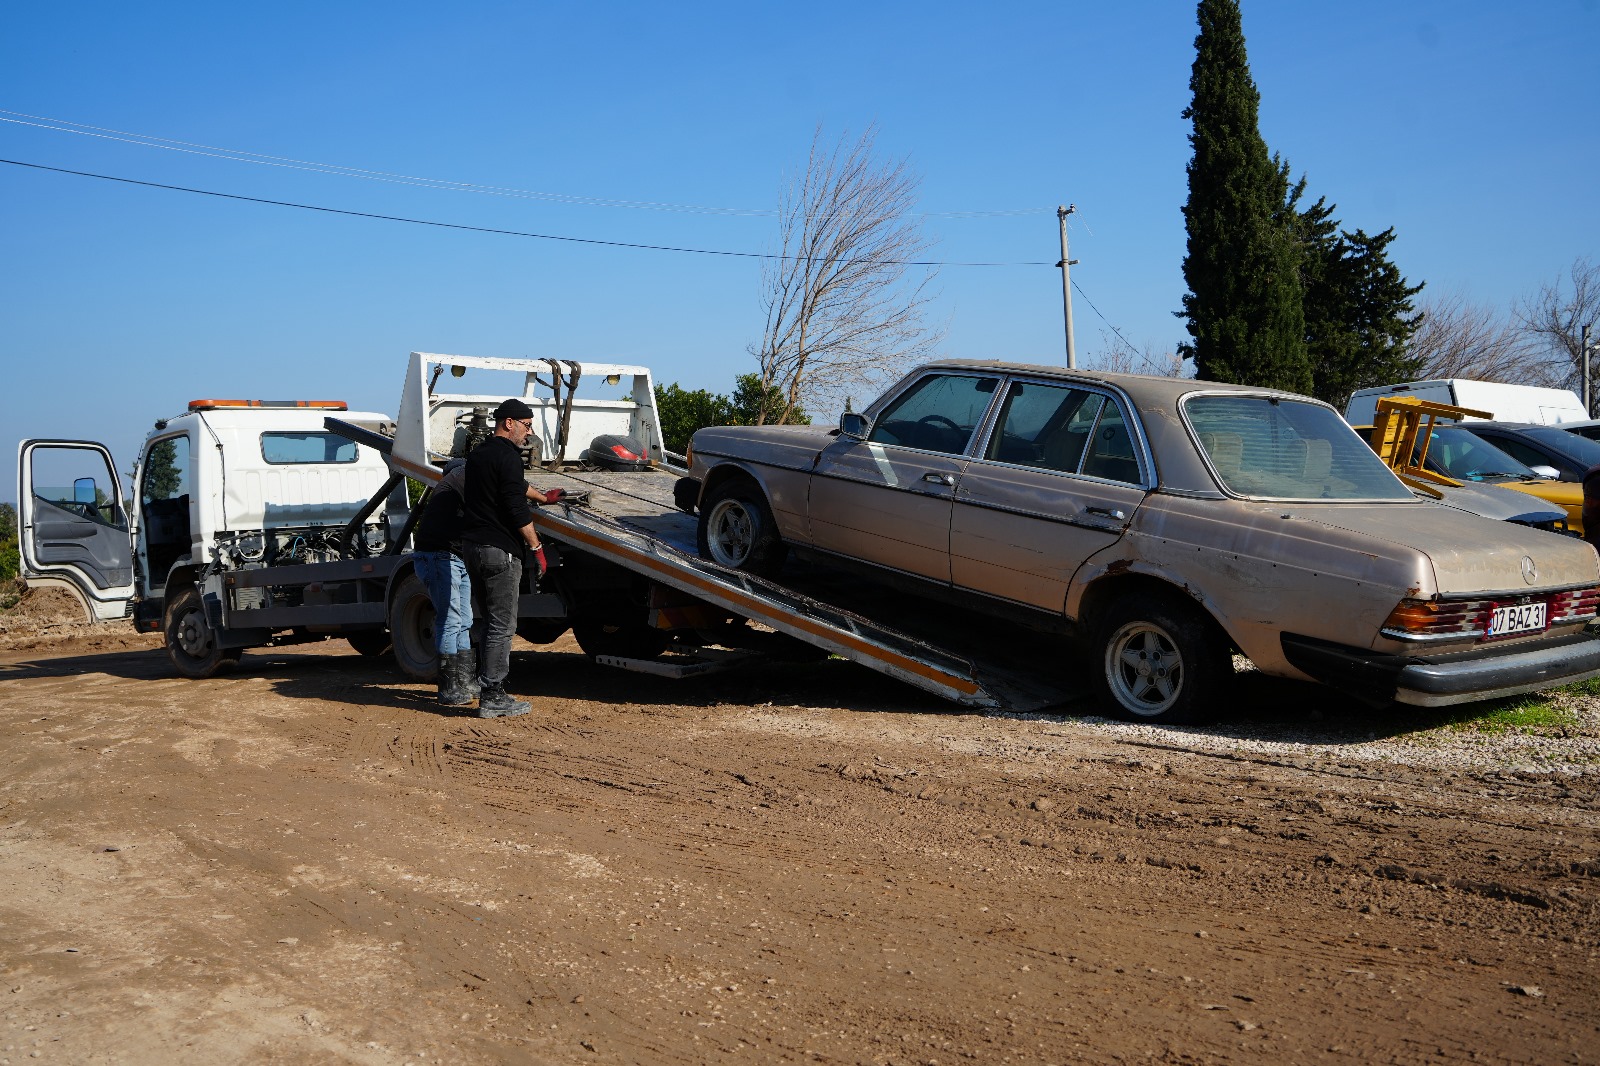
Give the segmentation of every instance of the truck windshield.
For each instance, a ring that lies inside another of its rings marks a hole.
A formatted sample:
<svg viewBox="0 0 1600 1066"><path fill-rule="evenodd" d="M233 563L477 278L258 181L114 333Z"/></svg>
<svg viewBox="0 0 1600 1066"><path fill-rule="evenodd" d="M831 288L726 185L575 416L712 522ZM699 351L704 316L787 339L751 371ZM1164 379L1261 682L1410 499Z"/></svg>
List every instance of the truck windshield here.
<svg viewBox="0 0 1600 1066"><path fill-rule="evenodd" d="M270 464L317 464L354 463L357 459L357 443L327 432L301 432L273 431L260 434L263 459Z"/></svg>
<svg viewBox="0 0 1600 1066"><path fill-rule="evenodd" d="M1414 500L1410 492L1338 414L1325 406L1278 397L1217 394L1187 396L1182 409L1211 466L1226 488L1237 495L1282 500Z"/></svg>

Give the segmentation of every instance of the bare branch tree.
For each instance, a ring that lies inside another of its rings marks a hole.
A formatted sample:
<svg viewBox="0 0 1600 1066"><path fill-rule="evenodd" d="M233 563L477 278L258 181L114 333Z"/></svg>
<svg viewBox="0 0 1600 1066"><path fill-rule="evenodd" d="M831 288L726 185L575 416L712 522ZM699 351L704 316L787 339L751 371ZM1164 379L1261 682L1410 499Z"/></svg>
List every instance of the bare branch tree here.
<svg viewBox="0 0 1600 1066"><path fill-rule="evenodd" d="M1140 374L1167 377L1183 377L1186 370L1184 360L1176 351L1158 352L1148 343L1141 349L1135 348L1132 343L1117 335L1107 338L1102 330L1105 347L1099 354L1090 357L1085 361L1090 368L1102 372Z"/></svg>
<svg viewBox="0 0 1600 1066"><path fill-rule="evenodd" d="M1570 291L1566 280L1558 276L1554 283L1542 286L1534 298L1520 302L1516 314L1522 329L1553 358L1564 365L1564 384L1576 389L1581 387L1584 354L1582 350L1584 326L1588 326L1591 342L1600 337L1600 265L1580 258L1572 264L1569 274ZM1591 362L1591 381L1600 380L1595 377L1595 365Z"/></svg>
<svg viewBox="0 0 1600 1066"><path fill-rule="evenodd" d="M922 322L934 270L911 266L932 247L913 211L919 181L903 160L883 162L875 157L876 128L871 126L853 144L846 135L831 145L824 145L820 126L814 135L804 173L790 181L780 204L781 259L769 261L763 276L765 325L761 343L749 349L759 362L761 385L778 389L785 402L782 410L761 413L761 422L783 424L798 409L825 415L846 396L871 394L881 382L932 351L939 339Z"/></svg>
<svg viewBox="0 0 1600 1066"><path fill-rule="evenodd" d="M1410 353L1422 358L1422 379L1460 378L1546 386L1558 386L1566 375L1566 367L1538 349L1519 326L1488 307L1470 303L1459 293L1442 293L1418 303L1423 319L1408 345Z"/></svg>

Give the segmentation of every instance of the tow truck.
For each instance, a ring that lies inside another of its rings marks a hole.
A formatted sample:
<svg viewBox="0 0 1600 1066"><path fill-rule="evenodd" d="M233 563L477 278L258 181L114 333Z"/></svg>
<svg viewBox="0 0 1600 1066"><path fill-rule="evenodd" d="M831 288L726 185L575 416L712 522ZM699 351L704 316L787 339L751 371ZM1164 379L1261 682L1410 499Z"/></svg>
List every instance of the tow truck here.
<svg viewBox="0 0 1600 1066"><path fill-rule="evenodd" d="M396 416L350 411L342 401L194 399L178 415L157 420L141 448L127 499L110 449L92 440L30 439L18 444L21 570L27 585L62 587L78 598L92 621L130 619L140 632L161 632L173 667L183 676L200 680L236 666L246 650L342 638L364 656L390 655L408 678L432 681L437 669L433 609L410 556L411 532L444 465L493 432L487 412L513 391L450 391L467 374L513 383L536 417L523 457L528 483L567 491L563 502L534 511L549 565L542 577L528 572L519 602L518 636L536 645L549 645L570 630L583 652L602 664L671 678L713 672L763 655L789 659L841 656L966 707L1035 710L1082 694L1033 668L1026 640L967 633L959 651L945 646L946 631L917 607L824 574L769 580L718 565L696 554L696 521L673 496L685 464L664 447L649 368L635 365L412 352ZM407 480L423 492L414 502Z"/></svg>

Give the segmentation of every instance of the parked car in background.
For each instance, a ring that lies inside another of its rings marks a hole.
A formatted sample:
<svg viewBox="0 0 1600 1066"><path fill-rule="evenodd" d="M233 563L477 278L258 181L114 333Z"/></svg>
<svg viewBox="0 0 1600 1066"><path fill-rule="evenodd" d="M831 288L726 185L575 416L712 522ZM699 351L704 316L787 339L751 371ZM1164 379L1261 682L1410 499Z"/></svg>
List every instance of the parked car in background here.
<svg viewBox="0 0 1600 1066"><path fill-rule="evenodd" d="M1548 424L1559 424L1575 420L1586 420L1589 416L1580 399L1571 390L1465 379L1436 379L1401 383L1358 390L1352 394L1345 411L1348 420L1354 424L1368 424L1374 421L1376 402L1379 398L1391 396L1411 396L1424 400L1487 412L1493 420Z"/></svg>
<svg viewBox="0 0 1600 1066"><path fill-rule="evenodd" d="M845 413L838 428L782 426L702 428L691 440L691 479L680 499L695 501L701 554L726 566L774 576L791 547L940 600L1076 635L1088 651L1088 677L1103 705L1129 717L1168 722L1195 719L1221 706L1235 648L1267 675L1317 680L1376 703L1449 704L1527 691L1600 673L1600 640L1583 632L1600 604L1600 558L1579 540L1449 510L1417 498L1330 406L1292 393L1192 380L1095 373L1009 363L949 361L917 368L861 413Z"/></svg>
<svg viewBox="0 0 1600 1066"><path fill-rule="evenodd" d="M1584 533L1582 513L1583 493L1580 485L1542 476L1491 441L1471 431L1481 424L1454 426L1436 426L1431 433L1426 467L1455 479L1487 487L1495 486L1539 499L1560 508L1568 530L1580 536Z"/></svg>
<svg viewBox="0 0 1600 1066"><path fill-rule="evenodd" d="M1600 441L1593 440L1554 426L1496 421L1462 423L1462 428L1487 441L1530 467L1546 466L1553 469L1562 481L1581 483L1584 473L1591 467L1600 463Z"/></svg>

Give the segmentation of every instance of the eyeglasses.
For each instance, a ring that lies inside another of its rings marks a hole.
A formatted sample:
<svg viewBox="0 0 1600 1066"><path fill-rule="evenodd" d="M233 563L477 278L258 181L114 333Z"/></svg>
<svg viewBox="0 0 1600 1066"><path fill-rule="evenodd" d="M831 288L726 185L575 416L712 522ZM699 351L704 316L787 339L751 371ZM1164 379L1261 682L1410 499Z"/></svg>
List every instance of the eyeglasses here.
<svg viewBox="0 0 1600 1066"><path fill-rule="evenodd" d="M522 420L516 419L511 420L522 426L530 432L533 427L533 420L531 419Z"/></svg>

